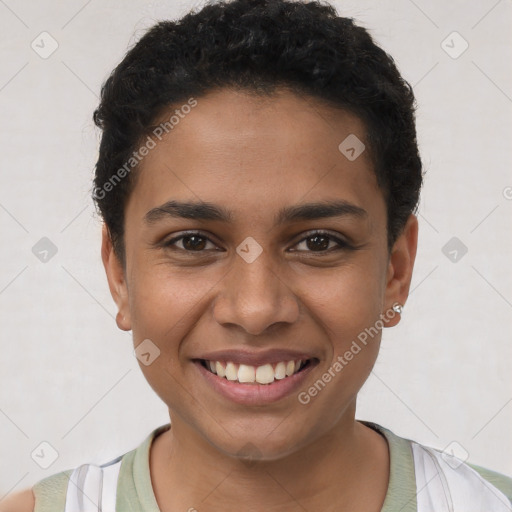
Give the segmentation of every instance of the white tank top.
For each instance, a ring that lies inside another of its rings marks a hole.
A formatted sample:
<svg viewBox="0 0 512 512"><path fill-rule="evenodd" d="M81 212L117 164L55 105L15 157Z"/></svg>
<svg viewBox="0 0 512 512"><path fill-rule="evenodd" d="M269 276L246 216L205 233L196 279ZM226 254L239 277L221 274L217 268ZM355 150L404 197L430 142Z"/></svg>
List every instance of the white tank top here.
<svg viewBox="0 0 512 512"><path fill-rule="evenodd" d="M120 456L110 462L99 466L92 464L84 464L74 469L68 482L65 512L115 512L117 491L118 478L123 456Z"/></svg>

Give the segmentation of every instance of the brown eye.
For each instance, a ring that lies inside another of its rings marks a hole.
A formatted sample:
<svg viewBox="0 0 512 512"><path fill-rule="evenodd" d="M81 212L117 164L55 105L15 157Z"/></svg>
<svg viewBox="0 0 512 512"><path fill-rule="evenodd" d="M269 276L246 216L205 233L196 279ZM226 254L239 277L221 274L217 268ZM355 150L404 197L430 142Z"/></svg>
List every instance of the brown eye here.
<svg viewBox="0 0 512 512"><path fill-rule="evenodd" d="M191 236L186 236L182 238L183 242L183 245L186 250L203 250L206 245L206 241L204 237L193 235L189 235Z"/></svg>
<svg viewBox="0 0 512 512"><path fill-rule="evenodd" d="M164 243L164 246L174 248L178 250L189 252L202 252L207 250L207 244L209 243L215 246L208 237L205 236L200 233L187 233L174 238ZM181 243L181 247L176 244Z"/></svg>
<svg viewBox="0 0 512 512"><path fill-rule="evenodd" d="M297 252L331 252L331 250L335 250L349 248L349 244L334 236L329 233L323 232L315 232L300 241L297 245L305 244L307 250L300 250ZM329 246L333 241L337 247Z"/></svg>
<svg viewBox="0 0 512 512"><path fill-rule="evenodd" d="M327 249L329 245L329 237L322 235L314 235L307 238L306 243L307 247L312 251L323 250Z"/></svg>

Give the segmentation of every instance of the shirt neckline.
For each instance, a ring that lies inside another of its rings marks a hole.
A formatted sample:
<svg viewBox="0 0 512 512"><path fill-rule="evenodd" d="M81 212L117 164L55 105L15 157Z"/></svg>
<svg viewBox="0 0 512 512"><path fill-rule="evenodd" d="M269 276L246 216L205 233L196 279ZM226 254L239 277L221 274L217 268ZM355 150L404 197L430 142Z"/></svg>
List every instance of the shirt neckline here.
<svg viewBox="0 0 512 512"><path fill-rule="evenodd" d="M401 438L388 429L376 423L362 420L356 420L383 435L388 443L390 464L390 470L388 487L383 505L380 512L417 512L416 487L414 461L410 439Z"/></svg>
<svg viewBox="0 0 512 512"><path fill-rule="evenodd" d="M389 448L390 470L388 487L382 508L380 512L417 512L414 464L410 440L399 437L389 430L376 423L360 420L356 420L379 433L386 439ZM170 429L172 424L168 423L158 427L151 432L136 450L134 461L133 475L137 496L144 512L160 512L152 486L149 463L150 449L153 440L162 433Z"/></svg>

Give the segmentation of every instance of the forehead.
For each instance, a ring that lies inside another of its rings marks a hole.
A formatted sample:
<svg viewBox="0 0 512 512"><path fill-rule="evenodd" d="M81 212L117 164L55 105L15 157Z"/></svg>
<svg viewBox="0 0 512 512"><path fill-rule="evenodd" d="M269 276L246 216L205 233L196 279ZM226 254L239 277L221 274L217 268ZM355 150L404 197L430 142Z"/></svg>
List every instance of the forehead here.
<svg viewBox="0 0 512 512"><path fill-rule="evenodd" d="M244 209L253 216L274 215L276 209L286 203L340 198L357 204L375 201L375 196L381 196L368 152L364 151L355 159L349 159L340 146L347 140L362 144L365 138L365 127L358 117L346 111L331 108L308 96L299 96L285 90L278 90L273 96L258 96L245 92L222 89L197 98L197 105L186 114L181 115L178 123L144 158L139 167L139 177L126 210L138 210L138 215L173 198L224 204L231 210ZM178 106L164 115L161 120L168 120Z"/></svg>

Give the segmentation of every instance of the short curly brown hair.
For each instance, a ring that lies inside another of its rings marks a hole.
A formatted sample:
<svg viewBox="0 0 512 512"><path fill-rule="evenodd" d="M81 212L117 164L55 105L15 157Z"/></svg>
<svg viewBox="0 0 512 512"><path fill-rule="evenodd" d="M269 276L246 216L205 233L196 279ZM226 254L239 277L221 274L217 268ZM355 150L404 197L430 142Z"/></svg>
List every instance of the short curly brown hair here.
<svg viewBox="0 0 512 512"><path fill-rule="evenodd" d="M270 96L277 86L283 86L299 94L305 94L356 114L366 124L366 138L377 179L386 199L388 244L390 249L401 232L410 214L416 211L423 177L416 137L414 95L411 87L401 76L391 56L375 44L369 33L350 18L338 16L334 7L317 1L269 0L234 0L209 3L197 12L192 11L177 21L161 21L148 30L126 55L102 86L100 103L93 116L95 123L102 131L99 155L95 168L93 197L97 208L108 228L116 254L124 264L124 214L126 202L133 188L136 171L113 183L113 178L132 156L134 151L154 127L154 123L169 109L217 88L234 87Z"/></svg>

